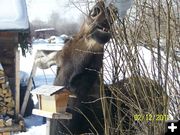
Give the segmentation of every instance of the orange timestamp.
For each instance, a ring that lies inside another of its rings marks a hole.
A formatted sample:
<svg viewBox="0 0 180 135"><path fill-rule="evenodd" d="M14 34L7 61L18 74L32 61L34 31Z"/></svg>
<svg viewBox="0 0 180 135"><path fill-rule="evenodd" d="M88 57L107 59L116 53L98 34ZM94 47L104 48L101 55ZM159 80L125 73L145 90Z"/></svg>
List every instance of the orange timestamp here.
<svg viewBox="0 0 180 135"><path fill-rule="evenodd" d="M170 120L170 118L168 114L151 114L147 113L149 114L135 114L134 116L134 120L137 121L158 121L156 122L161 121L165 121Z"/></svg>

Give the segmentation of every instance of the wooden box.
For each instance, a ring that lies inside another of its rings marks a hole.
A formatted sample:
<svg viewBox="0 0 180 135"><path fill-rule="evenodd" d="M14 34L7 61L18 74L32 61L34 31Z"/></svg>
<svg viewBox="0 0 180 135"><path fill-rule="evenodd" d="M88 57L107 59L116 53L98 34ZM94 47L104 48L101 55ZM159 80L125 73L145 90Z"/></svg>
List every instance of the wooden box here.
<svg viewBox="0 0 180 135"><path fill-rule="evenodd" d="M42 85L31 92L32 94L36 94L38 98L39 104L39 109L45 111L56 113L62 112L66 112L67 105L70 92L67 90L62 86L45 85Z"/></svg>

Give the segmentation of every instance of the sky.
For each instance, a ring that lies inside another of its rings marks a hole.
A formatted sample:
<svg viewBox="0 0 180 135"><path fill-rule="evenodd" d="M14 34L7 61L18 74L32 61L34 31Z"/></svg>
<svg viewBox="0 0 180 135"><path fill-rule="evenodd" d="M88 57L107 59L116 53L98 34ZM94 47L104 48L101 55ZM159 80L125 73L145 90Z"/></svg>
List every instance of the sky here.
<svg viewBox="0 0 180 135"><path fill-rule="evenodd" d="M79 18L82 13L80 10L84 10L82 11L85 12L86 6L83 5L87 4L87 1L89 2L89 3L96 0L27 0L26 0L27 4L28 11L29 15L29 20L31 21L37 19L43 20L44 21L48 21L49 18L52 13L55 12L59 13L61 17L68 19L71 21L78 21ZM108 6L110 2L111 2L118 7L119 16L123 18L126 14L127 8L128 10L131 6L133 2L132 1L134 0L106 0L106 6Z"/></svg>
<svg viewBox="0 0 180 135"><path fill-rule="evenodd" d="M26 0L27 4L27 6L29 18L30 21L37 19L44 21L48 21L49 18L52 13L55 12L59 13L62 16L67 19L70 19L72 21L77 21L82 13L72 4L71 0ZM74 4L80 8L80 6L76 3L74 3Z"/></svg>

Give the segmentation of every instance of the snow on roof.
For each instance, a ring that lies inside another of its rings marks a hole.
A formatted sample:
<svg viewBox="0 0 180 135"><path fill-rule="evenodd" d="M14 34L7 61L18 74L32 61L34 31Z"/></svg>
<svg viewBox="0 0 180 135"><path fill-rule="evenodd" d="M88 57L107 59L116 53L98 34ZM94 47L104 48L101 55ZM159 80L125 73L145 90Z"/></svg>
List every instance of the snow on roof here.
<svg viewBox="0 0 180 135"><path fill-rule="evenodd" d="M3 30L27 30L29 27L29 23L28 19L26 3L25 0L1 0L0 5L0 31Z"/></svg>
<svg viewBox="0 0 180 135"><path fill-rule="evenodd" d="M54 28L43 28L41 29L36 29L35 32L50 31L52 31L56 29Z"/></svg>
<svg viewBox="0 0 180 135"><path fill-rule="evenodd" d="M65 86L61 86L47 85L43 85L37 88L30 92L33 94L42 95L46 96L50 96L59 91L63 91L64 87Z"/></svg>

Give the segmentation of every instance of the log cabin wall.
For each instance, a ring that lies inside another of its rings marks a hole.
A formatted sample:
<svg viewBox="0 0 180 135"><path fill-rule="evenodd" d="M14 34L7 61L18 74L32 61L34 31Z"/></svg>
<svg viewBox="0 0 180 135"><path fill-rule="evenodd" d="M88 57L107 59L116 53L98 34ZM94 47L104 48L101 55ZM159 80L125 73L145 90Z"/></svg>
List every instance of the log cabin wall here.
<svg viewBox="0 0 180 135"><path fill-rule="evenodd" d="M4 31L0 31L0 62L4 70L5 75L7 78L8 83L9 81L9 86L11 90L13 97L15 100L15 113L17 117L19 113L19 98L20 100L19 93L20 93L19 86L19 56L17 59L18 45L18 32Z"/></svg>
<svg viewBox="0 0 180 135"><path fill-rule="evenodd" d="M15 53L18 46L18 33L14 32L0 32L0 62L2 65L4 69L5 74L8 78L9 84L11 89L14 94L15 92L15 54L17 53Z"/></svg>

